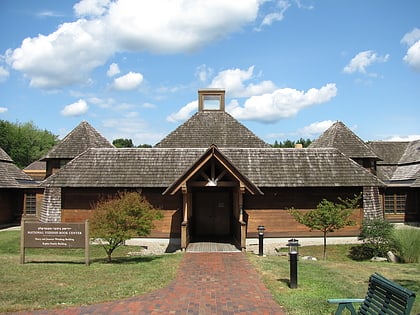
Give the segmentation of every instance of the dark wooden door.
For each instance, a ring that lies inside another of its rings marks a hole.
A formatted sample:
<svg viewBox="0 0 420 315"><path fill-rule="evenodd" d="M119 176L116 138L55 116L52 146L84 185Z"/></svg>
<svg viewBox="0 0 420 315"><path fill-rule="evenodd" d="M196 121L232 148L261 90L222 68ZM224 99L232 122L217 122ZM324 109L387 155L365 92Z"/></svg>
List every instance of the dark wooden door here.
<svg viewBox="0 0 420 315"><path fill-rule="evenodd" d="M222 191L201 191L194 194L194 202L193 211L195 236L225 236L230 235L230 233L232 206L231 196L230 192Z"/></svg>

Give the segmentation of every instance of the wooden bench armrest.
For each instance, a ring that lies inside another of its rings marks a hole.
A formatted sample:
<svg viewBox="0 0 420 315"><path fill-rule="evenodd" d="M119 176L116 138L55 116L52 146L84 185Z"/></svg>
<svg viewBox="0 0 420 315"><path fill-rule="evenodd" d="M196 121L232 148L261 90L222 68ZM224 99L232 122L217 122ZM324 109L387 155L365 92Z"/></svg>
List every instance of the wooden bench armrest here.
<svg viewBox="0 0 420 315"><path fill-rule="evenodd" d="M364 302L364 299L327 299L328 303L334 304L349 303L360 303Z"/></svg>
<svg viewBox="0 0 420 315"><path fill-rule="evenodd" d="M353 303L360 303L364 302L364 299L327 299L328 303L334 304L338 304L337 311L336 309L335 315L339 315L342 314L343 310L347 308L350 312L353 315L357 315L356 311L353 305Z"/></svg>

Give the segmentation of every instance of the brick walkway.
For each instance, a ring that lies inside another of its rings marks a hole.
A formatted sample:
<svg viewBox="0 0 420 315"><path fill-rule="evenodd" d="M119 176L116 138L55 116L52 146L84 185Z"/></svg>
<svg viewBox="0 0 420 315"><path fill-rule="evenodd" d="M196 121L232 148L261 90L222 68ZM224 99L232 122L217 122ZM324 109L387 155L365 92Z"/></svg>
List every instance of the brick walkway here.
<svg viewBox="0 0 420 315"><path fill-rule="evenodd" d="M242 253L186 253L178 271L178 276L167 287L148 294L122 300L94 305L47 311L38 311L18 314L57 315L76 315L99 314L103 315L118 314L233 314L285 314L282 309L273 299L271 294L263 284L257 272Z"/></svg>

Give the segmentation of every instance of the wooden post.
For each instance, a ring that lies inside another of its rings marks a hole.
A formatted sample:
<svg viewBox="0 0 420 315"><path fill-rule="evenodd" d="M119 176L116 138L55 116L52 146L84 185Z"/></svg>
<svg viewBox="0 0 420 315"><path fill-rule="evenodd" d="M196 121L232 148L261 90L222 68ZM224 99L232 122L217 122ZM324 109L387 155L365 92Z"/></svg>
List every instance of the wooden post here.
<svg viewBox="0 0 420 315"><path fill-rule="evenodd" d="M182 189L183 205L183 220L181 226L181 249L186 251L186 247L188 246L187 234L188 234L187 228L188 230L188 202L187 187L183 185Z"/></svg>
<svg viewBox="0 0 420 315"><path fill-rule="evenodd" d="M90 261L89 257L90 251L90 245L89 228L89 220L86 220L85 223L85 263L88 267L90 265Z"/></svg>
<svg viewBox="0 0 420 315"><path fill-rule="evenodd" d="M26 219L22 218L21 223L21 231L20 248L20 264L24 264L25 262L25 240L24 242L25 234L25 220Z"/></svg>

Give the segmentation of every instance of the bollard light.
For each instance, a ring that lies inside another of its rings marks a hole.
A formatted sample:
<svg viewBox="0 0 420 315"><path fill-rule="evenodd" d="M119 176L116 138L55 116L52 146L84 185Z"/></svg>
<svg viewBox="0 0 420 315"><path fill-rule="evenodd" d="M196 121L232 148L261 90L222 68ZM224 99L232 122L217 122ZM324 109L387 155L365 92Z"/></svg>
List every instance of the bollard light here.
<svg viewBox="0 0 420 315"><path fill-rule="evenodd" d="M258 230L259 242L259 256L263 256L263 243L265 227L263 225L259 225L257 229Z"/></svg>
<svg viewBox="0 0 420 315"><path fill-rule="evenodd" d="M297 239L292 238L288 240L287 246L289 247L289 251L290 271L290 288L297 288L297 270L298 252L298 248L300 245Z"/></svg>

